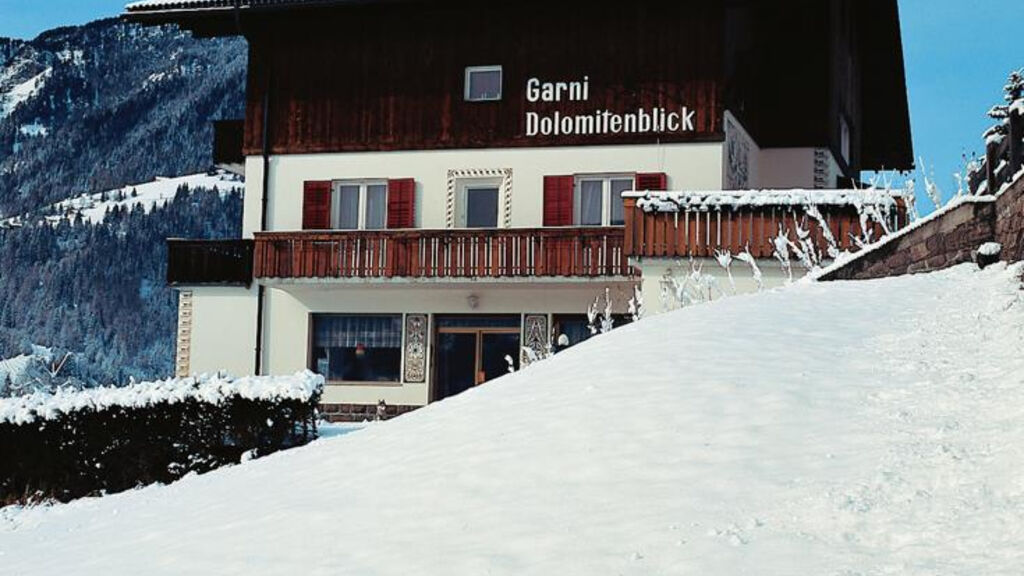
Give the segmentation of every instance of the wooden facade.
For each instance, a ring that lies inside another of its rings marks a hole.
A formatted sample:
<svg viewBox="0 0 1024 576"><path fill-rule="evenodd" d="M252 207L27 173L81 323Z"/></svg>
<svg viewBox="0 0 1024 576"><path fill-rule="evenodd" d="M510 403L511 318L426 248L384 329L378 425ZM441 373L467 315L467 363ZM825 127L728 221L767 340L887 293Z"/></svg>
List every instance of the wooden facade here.
<svg viewBox="0 0 1024 576"><path fill-rule="evenodd" d="M251 44L245 148L248 155L262 152L264 104L269 103L269 134L272 153L298 153L671 142L721 139L722 133L722 6L717 3L683 1L675 3L644 3L592 4L584 11L570 4L456 4L444 7L376 5L353 7L337 15L305 19L296 17L250 37ZM685 106L696 112L694 132L670 134L526 137L525 112L576 114L606 110L624 113L640 108L662 107L676 111ZM482 64L503 66L503 96L499 102L468 102L464 100L464 69ZM533 77L550 82L589 79L590 95L588 101L527 102L526 82Z"/></svg>
<svg viewBox="0 0 1024 576"><path fill-rule="evenodd" d="M738 117L761 148L794 147L829 148L848 177L863 169L912 169L913 163L899 14L896 0L641 0L626 2L511 0L365 0L224 0L182 3L174 8L131 6L125 17L147 24L176 23L202 36L244 35L251 45L245 145L246 154L262 154L265 135L272 154L670 142L721 140L726 109ZM524 136L524 111L574 113L606 109L621 113L646 106L687 107L697 112L695 130L689 133L531 138ZM523 94L527 78L572 82L589 76L593 93L587 102L527 103ZM504 66L504 97L498 102L464 102L464 68L479 65ZM849 136L849 156L844 159L844 132Z"/></svg>
<svg viewBox="0 0 1024 576"><path fill-rule="evenodd" d="M602 278L631 277L635 274L624 251L624 230L620 227L606 228L570 228L459 230L359 231L272 233L257 233L255 243L255 277L265 279L385 279L400 278L417 279L554 278Z"/></svg>

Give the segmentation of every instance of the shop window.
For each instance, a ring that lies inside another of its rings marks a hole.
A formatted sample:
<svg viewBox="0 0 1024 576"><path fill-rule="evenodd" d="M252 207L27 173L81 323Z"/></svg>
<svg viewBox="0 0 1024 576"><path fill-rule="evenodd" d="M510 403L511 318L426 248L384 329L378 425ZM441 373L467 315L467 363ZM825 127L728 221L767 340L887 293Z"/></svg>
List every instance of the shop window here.
<svg viewBox="0 0 1024 576"><path fill-rule="evenodd" d="M634 190L634 178L630 175L594 176L576 176L574 200L574 220L577 225L584 226L619 226L624 224L624 211L622 193Z"/></svg>
<svg viewBox="0 0 1024 576"><path fill-rule="evenodd" d="M328 381L341 382L396 383L400 381L402 326L402 315L344 315L324 314L313 316L312 359L312 369L325 377Z"/></svg>
<svg viewBox="0 0 1024 576"><path fill-rule="evenodd" d="M475 102L498 101L502 99L502 78L503 72L501 66L477 66L466 68L465 77L465 101Z"/></svg>

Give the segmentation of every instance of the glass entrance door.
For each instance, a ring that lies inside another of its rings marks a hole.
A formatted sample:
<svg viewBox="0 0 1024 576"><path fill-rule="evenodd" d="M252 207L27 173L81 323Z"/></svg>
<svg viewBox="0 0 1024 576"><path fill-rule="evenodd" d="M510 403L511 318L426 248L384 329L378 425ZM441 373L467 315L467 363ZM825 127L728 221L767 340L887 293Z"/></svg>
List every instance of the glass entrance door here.
<svg viewBox="0 0 1024 576"><path fill-rule="evenodd" d="M435 351L435 375L431 401L444 399L508 373L509 364L506 357L511 357L514 366L518 367L520 343L519 317L461 317L438 318Z"/></svg>

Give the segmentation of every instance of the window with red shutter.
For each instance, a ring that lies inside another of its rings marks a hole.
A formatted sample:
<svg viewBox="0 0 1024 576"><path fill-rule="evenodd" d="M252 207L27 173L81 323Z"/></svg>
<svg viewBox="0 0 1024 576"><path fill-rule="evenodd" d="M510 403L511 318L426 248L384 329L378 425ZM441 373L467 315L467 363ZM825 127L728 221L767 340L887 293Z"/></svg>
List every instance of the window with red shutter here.
<svg viewBox="0 0 1024 576"><path fill-rule="evenodd" d="M544 201L543 226L571 226L573 222L573 197L575 180L573 175L567 176L544 176Z"/></svg>
<svg viewBox="0 0 1024 576"><path fill-rule="evenodd" d="M415 179L395 179L388 181L388 191L387 228L392 229L415 228Z"/></svg>
<svg viewBox="0 0 1024 576"><path fill-rule="evenodd" d="M331 200L331 181L305 181L304 186L303 197L302 226L304 230L323 230L331 228L330 216Z"/></svg>
<svg viewBox="0 0 1024 576"><path fill-rule="evenodd" d="M641 191L665 191L668 189L667 184L667 174L663 173L638 173L636 176L636 190Z"/></svg>

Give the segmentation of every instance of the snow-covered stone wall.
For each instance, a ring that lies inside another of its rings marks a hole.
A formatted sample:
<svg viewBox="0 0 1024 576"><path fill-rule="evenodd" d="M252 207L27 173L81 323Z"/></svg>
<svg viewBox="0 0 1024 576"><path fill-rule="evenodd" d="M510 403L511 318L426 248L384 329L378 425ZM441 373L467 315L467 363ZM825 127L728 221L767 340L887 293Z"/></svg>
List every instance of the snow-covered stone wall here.
<svg viewBox="0 0 1024 576"><path fill-rule="evenodd" d="M1011 262L1024 260L1024 173L994 196L973 196L955 200L937 213L903 230L887 240L858 254L844 265L822 275L819 280L863 280L939 270L976 260L979 247L994 241L1002 246L1001 259Z"/></svg>

